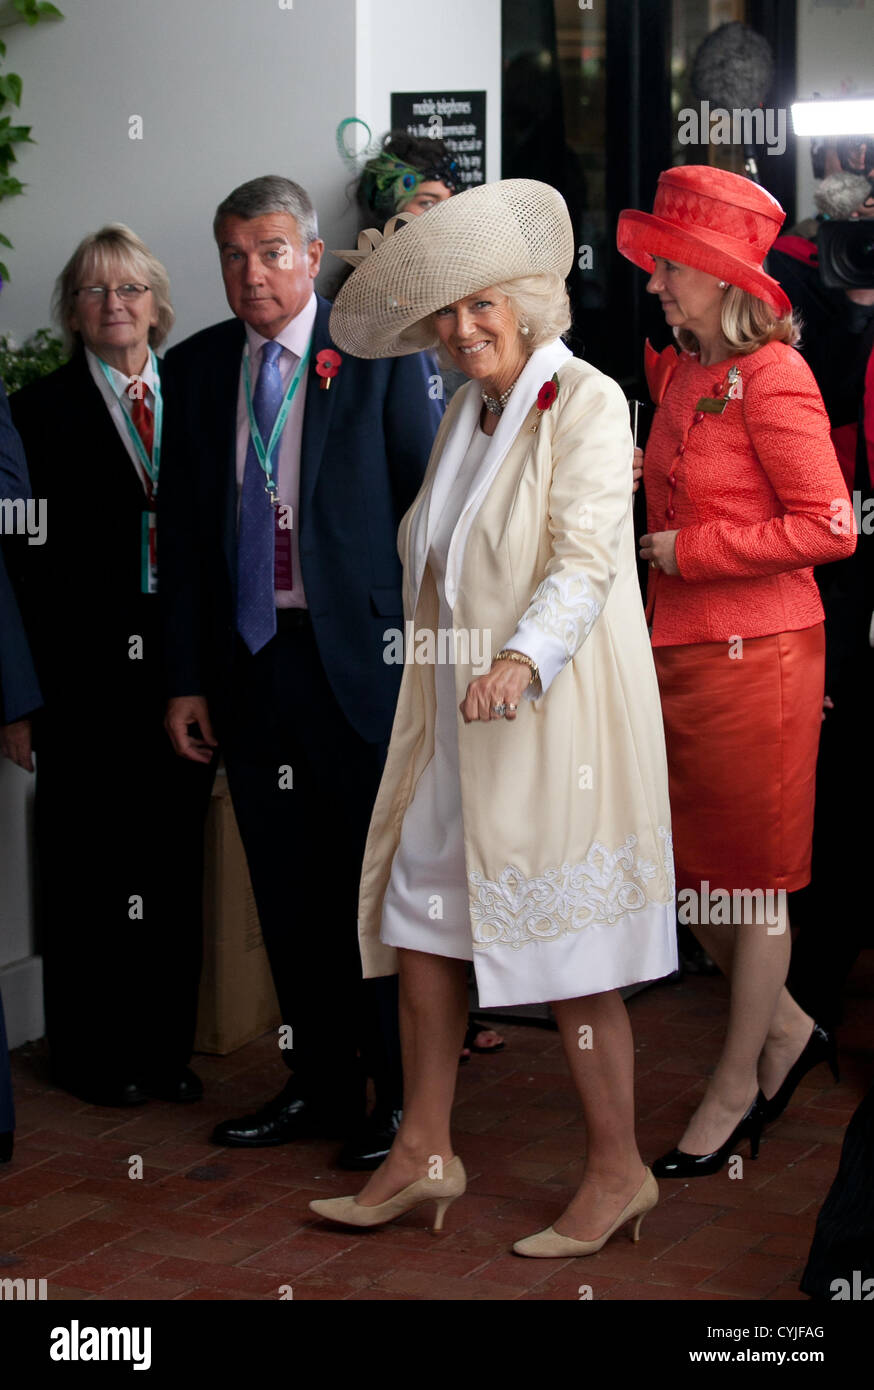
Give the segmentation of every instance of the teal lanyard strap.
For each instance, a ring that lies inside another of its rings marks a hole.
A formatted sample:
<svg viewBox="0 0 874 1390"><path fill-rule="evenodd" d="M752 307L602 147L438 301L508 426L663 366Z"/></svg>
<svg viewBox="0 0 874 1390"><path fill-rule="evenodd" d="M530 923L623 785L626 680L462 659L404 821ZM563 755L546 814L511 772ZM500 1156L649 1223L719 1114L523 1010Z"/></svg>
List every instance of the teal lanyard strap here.
<svg viewBox="0 0 874 1390"><path fill-rule="evenodd" d="M245 392L250 434L257 458L267 481L266 489L274 506L278 503L278 496L273 475L272 458L286 422L295 393L309 363L312 345L310 341L287 390L275 422L266 449L255 417L249 363L249 350L247 344L243 357Z"/></svg>
<svg viewBox="0 0 874 1390"><path fill-rule="evenodd" d="M163 401L157 359L154 352L151 348L149 352L154 384L153 391L155 400L154 417L154 439L152 456L150 457L127 409L122 404L122 411L128 431L138 457L152 485L153 498L157 491L160 470L163 415ZM115 384L109 367L102 359L98 358L104 376L115 394Z"/></svg>

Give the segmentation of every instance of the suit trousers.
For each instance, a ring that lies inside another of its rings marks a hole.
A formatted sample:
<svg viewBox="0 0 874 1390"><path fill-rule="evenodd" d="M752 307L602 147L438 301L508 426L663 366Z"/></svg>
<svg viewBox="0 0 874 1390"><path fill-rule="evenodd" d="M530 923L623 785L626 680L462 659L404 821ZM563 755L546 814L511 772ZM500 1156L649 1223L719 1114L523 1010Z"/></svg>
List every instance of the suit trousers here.
<svg viewBox="0 0 874 1390"><path fill-rule="evenodd" d="M190 1061L195 1030L202 949L203 828L213 770L184 761L174 753L161 723L161 702L157 695L138 703L128 692L127 698L107 702L99 723L99 746L94 709L55 705L40 726L37 750L36 813L37 880L41 945L44 963L46 1029L55 1079L72 1090L136 1081L179 1071ZM96 741L85 749L85 734Z"/></svg>
<svg viewBox="0 0 874 1390"><path fill-rule="evenodd" d="M364 741L347 720L327 680L307 610L279 611L277 635L253 657L240 640L226 724L220 731L230 790L251 876L259 917L284 1022L292 1028L292 1048L280 1054L293 1071L299 1092L328 1115L352 1123L363 1117L367 1076L374 1079L378 1105L400 1107L402 1090L395 977L363 981L357 937L357 898L363 851L387 748L385 744Z"/></svg>
<svg viewBox="0 0 874 1390"><path fill-rule="evenodd" d="M807 1264L799 1288L813 1298L832 1301L838 1292L833 1281L844 1279L850 1287L843 1296L871 1298L870 1288L874 1288L874 1188L870 1179L874 1165L874 1085L860 1103L845 1132L838 1171L818 1217ZM867 1281L868 1287L863 1294L853 1291L853 1284L864 1286Z"/></svg>
<svg viewBox="0 0 874 1390"><path fill-rule="evenodd" d="M2 997L0 997L0 1134L12 1132L15 1127L15 1117L9 1056Z"/></svg>

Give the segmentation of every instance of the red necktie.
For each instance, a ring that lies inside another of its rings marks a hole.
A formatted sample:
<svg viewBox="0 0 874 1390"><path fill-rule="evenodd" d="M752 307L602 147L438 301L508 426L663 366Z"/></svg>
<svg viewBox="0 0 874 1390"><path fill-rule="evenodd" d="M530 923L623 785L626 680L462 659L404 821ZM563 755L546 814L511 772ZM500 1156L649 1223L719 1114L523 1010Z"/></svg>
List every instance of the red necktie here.
<svg viewBox="0 0 874 1390"><path fill-rule="evenodd" d="M140 389L140 383L138 378L131 378L131 386L137 385L137 393L131 396L131 419L138 433L150 460L153 454L154 434L154 416L146 402L139 393ZM154 490L151 478L146 475L146 484L147 498L151 502Z"/></svg>
<svg viewBox="0 0 874 1390"><path fill-rule="evenodd" d="M287 524L283 527L284 513L289 509L277 506L274 510L274 588L278 591L290 591L293 587L293 576L291 552L291 531Z"/></svg>

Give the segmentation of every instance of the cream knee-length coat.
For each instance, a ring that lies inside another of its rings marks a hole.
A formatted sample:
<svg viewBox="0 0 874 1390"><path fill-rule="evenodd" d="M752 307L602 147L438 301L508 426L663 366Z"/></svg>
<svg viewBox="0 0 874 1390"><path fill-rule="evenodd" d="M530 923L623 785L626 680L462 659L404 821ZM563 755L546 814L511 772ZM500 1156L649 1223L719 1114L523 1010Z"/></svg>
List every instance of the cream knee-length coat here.
<svg viewBox="0 0 874 1390"><path fill-rule="evenodd" d="M436 656L454 650L456 698L461 704L484 641L494 655L506 645L533 657L542 679L520 704L516 720L465 724L458 713L460 795L474 964L481 1004L491 1006L571 998L660 977L676 968L674 890L667 769L659 695L637 578L632 520L632 445L626 400L617 384L555 342L532 354L494 434L452 536L444 584L455 631L433 645ZM379 940L382 905L404 816L420 776L434 753L435 689L434 668L415 659L428 651L423 635L438 628L438 599L427 561L431 535L480 415L480 388L472 381L455 395L442 422L420 493L401 523L398 545L404 566L405 666L389 751L366 843L359 903L359 932L365 978L396 972L396 952ZM538 392L557 373L559 394L549 410L537 409ZM422 913L439 917L439 903L425 903Z"/></svg>

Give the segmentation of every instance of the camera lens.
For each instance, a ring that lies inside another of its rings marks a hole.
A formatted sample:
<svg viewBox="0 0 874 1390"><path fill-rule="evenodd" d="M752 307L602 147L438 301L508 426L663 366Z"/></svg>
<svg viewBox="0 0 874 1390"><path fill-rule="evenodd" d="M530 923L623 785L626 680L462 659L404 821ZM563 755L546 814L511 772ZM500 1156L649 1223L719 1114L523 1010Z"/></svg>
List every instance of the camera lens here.
<svg viewBox="0 0 874 1390"><path fill-rule="evenodd" d="M859 221L825 221L820 228L818 239L820 270L822 282L830 288L851 289L874 289L874 225L863 220Z"/></svg>

